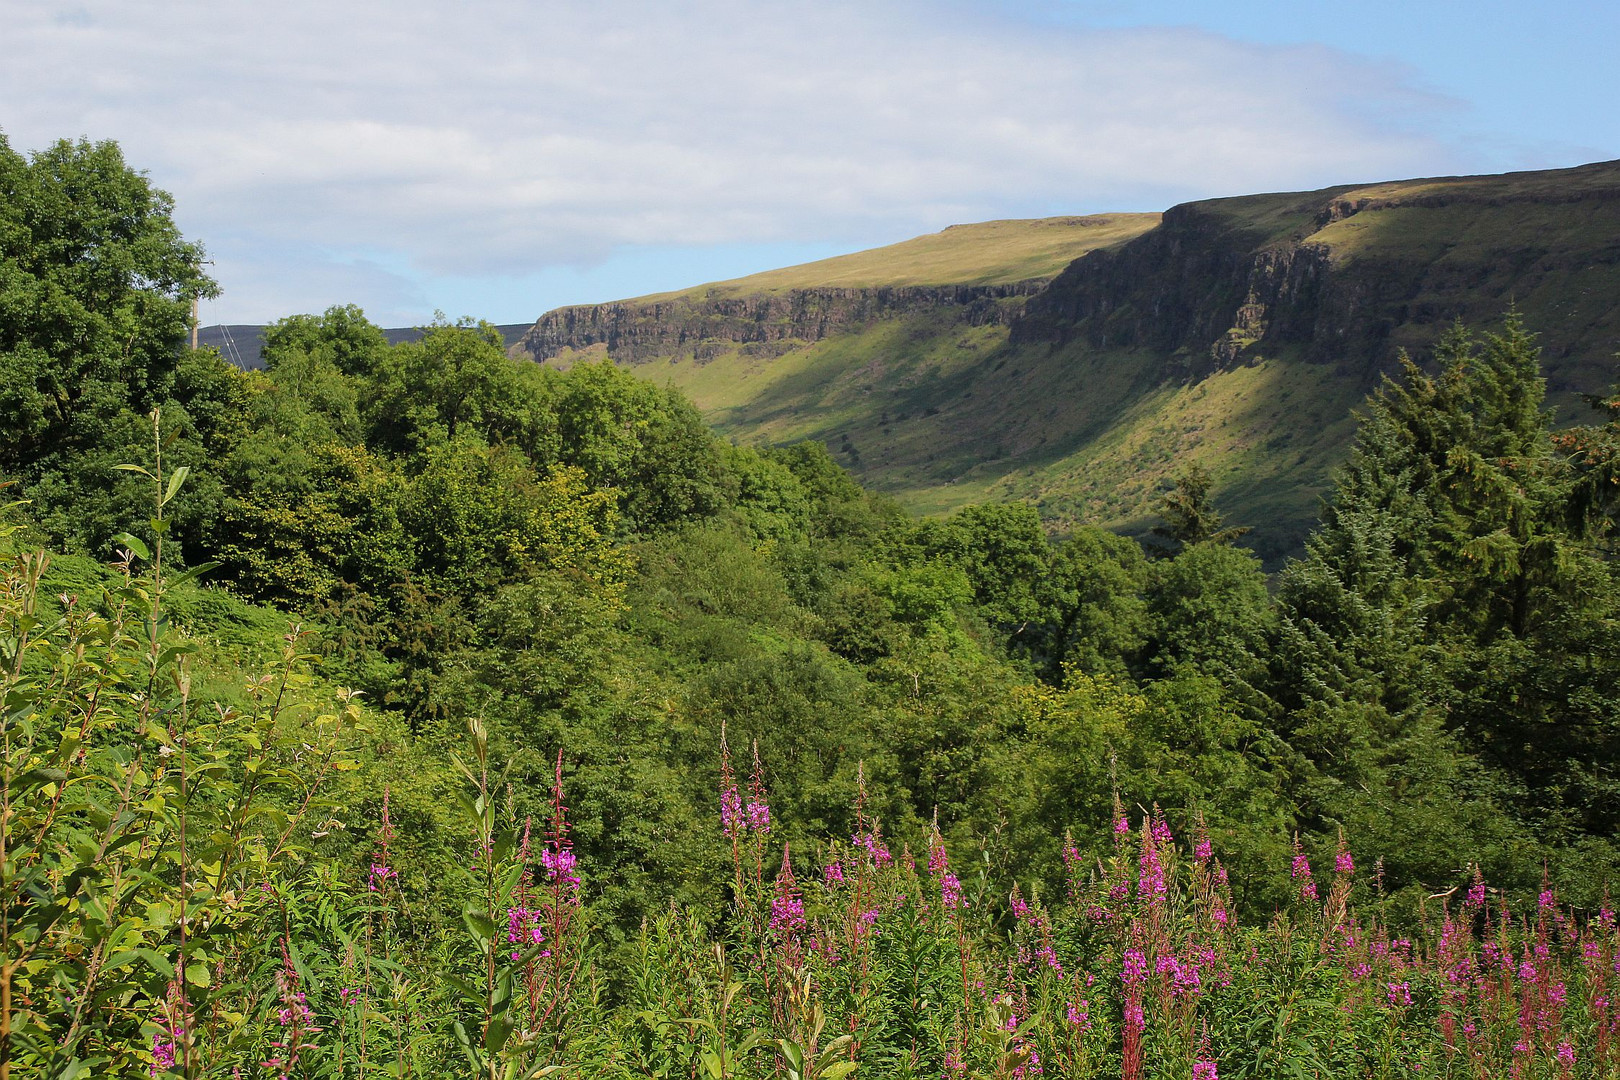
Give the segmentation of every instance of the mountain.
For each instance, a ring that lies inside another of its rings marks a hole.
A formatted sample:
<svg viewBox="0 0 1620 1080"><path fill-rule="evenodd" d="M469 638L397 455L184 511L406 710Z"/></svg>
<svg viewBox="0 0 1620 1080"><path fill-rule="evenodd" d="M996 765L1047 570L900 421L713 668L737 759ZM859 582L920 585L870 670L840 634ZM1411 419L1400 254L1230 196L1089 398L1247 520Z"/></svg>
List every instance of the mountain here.
<svg viewBox="0 0 1620 1080"><path fill-rule="evenodd" d="M1353 432L1353 411L1405 348L1419 358L1454 319L1485 328L1514 306L1540 338L1552 402L1564 420L1580 418L1580 393L1604 391L1616 379L1620 332L1620 161L1554 171L1410 180L1184 203L1158 215L1109 215L963 225L893 246L668 294L549 312L523 334L513 351L556 366L602 355L685 390L720 431L742 442L821 440L866 482L927 513L985 500L1027 499L1058 531L1083 521L1134 531L1145 529L1164 479L1192 460L1214 473L1216 501L1234 523L1252 525L1254 546L1273 563L1296 550Z"/></svg>
<svg viewBox="0 0 1620 1080"><path fill-rule="evenodd" d="M262 352L264 333L267 328L265 324L217 324L200 327L198 331L198 346L218 349L224 358L244 370L256 370L264 366ZM422 336L421 328L389 328L383 331L390 343L395 344L416 340ZM530 328L530 323L501 325L497 327L506 341L514 341Z"/></svg>

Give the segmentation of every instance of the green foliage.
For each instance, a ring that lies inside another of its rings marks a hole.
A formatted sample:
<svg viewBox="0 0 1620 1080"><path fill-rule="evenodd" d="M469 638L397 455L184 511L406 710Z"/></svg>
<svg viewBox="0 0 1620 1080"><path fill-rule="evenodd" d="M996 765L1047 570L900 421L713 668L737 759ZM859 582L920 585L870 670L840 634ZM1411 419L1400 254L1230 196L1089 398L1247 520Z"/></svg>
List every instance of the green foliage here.
<svg viewBox="0 0 1620 1080"><path fill-rule="evenodd" d="M1029 1075L1038 1054L1052 1075L1188 1075L1206 1036L1226 1075L1274 1075L1296 1067L1359 1075L1461 1075L1456 1043L1421 1036L1407 1060L1393 1031L1439 1026L1440 968L1388 942L1432 929L1436 897L1482 868L1508 903L1547 884L1592 909L1617 870L1620 593L1612 577L1608 428L1550 438L1533 344L1515 319L1483 340L1455 331L1430 374L1412 365L1377 393L1306 557L1270 580L1218 519L1196 467L1166 505L1178 548L1151 560L1136 541L1089 527L1053 542L1029 504L971 506L947 519L915 521L861 488L819 442L758 449L721 444L682 395L600 362L559 371L508 358L490 326L439 319L416 343L392 347L356 308L334 308L271 328L263 373L238 373L207 352L144 353L153 377L104 388L108 404L6 447L24 505L0 508L0 551L23 554L4 580L6 959L17 1060L134 1076L172 1049L195 1076L261 1065L280 1076L799 1075ZM1228 982L1178 997L1158 969L1139 993L1155 1012L1144 1032L1123 1028L1125 950L1215 949ZM1342 828L1363 858L1382 855L1374 887L1343 870L1317 905L1300 879L1311 858L1339 854ZM1213 842L1232 873L1173 854L1167 830ZM1128 888L1152 857L1170 874L1163 910ZM1387 984L1415 978L1413 1004L1377 1001L1351 954ZM1294 915L1247 938L1216 927L1214 903L1227 916ZM172 282L146 329L157 340L186 295ZM750 750L746 807L726 747ZM1351 896L1379 911L1345 942ZM296 609L312 628L283 637L285 617L250 600ZM100 162L101 184L121 177L99 147L61 151ZM1568 1013L1569 1030L1597 1054L1590 1017ZM948 904L945 845L965 859ZM14 206L0 218L37 263ZM1142 843L1116 831L1132 815L1149 819ZM1505 998L1477 1026L1508 1031ZM66 550L52 561L22 542L38 538ZM11 184L44 182L8 158Z"/></svg>

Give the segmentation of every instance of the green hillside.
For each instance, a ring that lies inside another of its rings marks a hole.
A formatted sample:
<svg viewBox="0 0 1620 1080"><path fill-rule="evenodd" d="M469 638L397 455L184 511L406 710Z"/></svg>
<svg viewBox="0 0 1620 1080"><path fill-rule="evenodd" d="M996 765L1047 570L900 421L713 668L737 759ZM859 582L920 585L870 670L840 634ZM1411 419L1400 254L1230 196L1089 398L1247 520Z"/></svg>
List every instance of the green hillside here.
<svg viewBox="0 0 1620 1080"><path fill-rule="evenodd" d="M1404 348L1419 358L1455 319L1486 327L1515 305L1541 340L1552 403L1566 421L1580 416L1580 393L1601 391L1615 379L1620 330L1620 164L1548 172L1419 180L1215 200L1176 207L1164 214L965 225L890 247L664 295L547 316L532 333L535 357L563 367L582 356L609 356L690 395L718 431L742 443L820 440L864 480L917 511L943 512L987 498L1029 501L1060 532L1082 522L1138 531L1169 474L1196 460L1215 474L1217 502L1235 520L1255 526L1254 544L1272 562L1297 550L1352 430L1352 412ZM969 315L959 290L1019 279L1090 242L1050 284L1031 293L980 298L980 314ZM864 306L850 296L912 286L906 301Z"/></svg>
<svg viewBox="0 0 1620 1080"><path fill-rule="evenodd" d="M951 226L941 231L883 247L650 297L643 300L712 294L744 296L813 288L872 288L885 286L992 285L1051 278L1085 252L1131 239L1157 224L1160 214L1125 213L1021 220L1002 220Z"/></svg>

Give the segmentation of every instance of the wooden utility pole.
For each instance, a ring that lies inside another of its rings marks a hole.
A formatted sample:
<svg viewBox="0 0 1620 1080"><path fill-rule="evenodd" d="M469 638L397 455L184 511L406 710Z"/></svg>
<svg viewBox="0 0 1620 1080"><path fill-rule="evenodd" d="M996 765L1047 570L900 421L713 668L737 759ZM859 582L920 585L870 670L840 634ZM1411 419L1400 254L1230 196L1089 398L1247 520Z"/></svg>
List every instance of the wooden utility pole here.
<svg viewBox="0 0 1620 1080"><path fill-rule="evenodd" d="M199 346L199 298L194 295L192 308L191 333L191 349L196 350Z"/></svg>

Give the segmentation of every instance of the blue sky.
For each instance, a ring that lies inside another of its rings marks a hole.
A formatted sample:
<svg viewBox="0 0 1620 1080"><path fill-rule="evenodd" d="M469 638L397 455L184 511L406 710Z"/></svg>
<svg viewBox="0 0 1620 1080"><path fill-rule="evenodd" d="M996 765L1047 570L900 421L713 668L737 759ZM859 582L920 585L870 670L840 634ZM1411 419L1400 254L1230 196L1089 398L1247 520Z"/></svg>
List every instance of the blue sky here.
<svg viewBox="0 0 1620 1080"><path fill-rule="evenodd" d="M182 229L207 245L225 294L203 312L206 321L253 322L353 301L386 326L422 323L436 311L522 323L555 306L645 294L887 243L962 221L1082 212L1159 209L1184 199L1411 176L1559 167L1620 157L1619 3L1367 2L1351 5L1133 0L642 0L389 0L283 0L278 5L172 0L160 6L101 0L47 4L0 0L9 62L0 66L0 129L17 149L36 149L63 135L118 139L130 161L175 195Z"/></svg>

